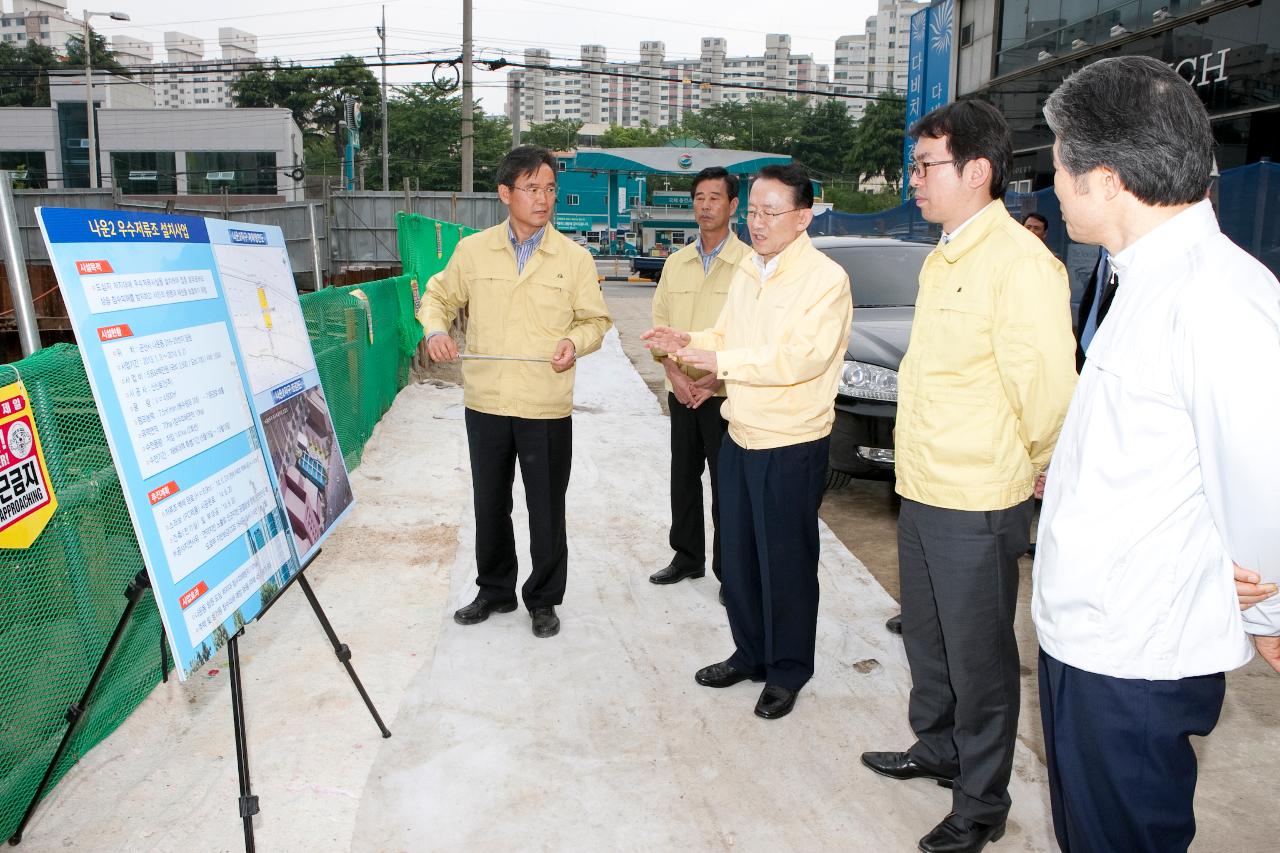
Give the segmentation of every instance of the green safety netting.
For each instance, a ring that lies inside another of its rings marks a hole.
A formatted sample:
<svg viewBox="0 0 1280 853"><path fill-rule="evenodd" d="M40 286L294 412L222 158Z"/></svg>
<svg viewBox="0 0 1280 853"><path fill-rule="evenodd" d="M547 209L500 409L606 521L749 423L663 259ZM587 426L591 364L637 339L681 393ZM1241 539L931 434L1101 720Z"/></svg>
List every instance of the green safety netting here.
<svg viewBox="0 0 1280 853"><path fill-rule="evenodd" d="M20 378L25 382L59 507L47 527L29 550L0 549L0 839L8 838L16 827L64 733L68 706L78 701L126 604L125 587L143 564L78 348L64 344L47 348L13 364L0 366L0 386ZM415 318L410 276L303 294L301 301L327 400L348 468L355 468L375 425L410 378L412 358L422 332ZM54 778L55 783L82 755L116 728L161 680L162 625L149 590L141 600Z"/></svg>
<svg viewBox="0 0 1280 853"><path fill-rule="evenodd" d="M459 240L468 235L473 234L476 230L454 223L443 222L419 215L400 212L397 216L397 237L403 273L419 283L424 293L427 280L445 266Z"/></svg>

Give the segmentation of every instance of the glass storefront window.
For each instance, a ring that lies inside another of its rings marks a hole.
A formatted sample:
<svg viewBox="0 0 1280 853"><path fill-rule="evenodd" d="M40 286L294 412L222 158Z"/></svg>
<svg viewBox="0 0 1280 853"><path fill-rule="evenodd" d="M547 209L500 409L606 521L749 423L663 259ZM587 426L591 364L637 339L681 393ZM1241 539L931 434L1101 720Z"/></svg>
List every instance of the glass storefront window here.
<svg viewBox="0 0 1280 853"><path fill-rule="evenodd" d="M275 152L189 152L186 156L186 165L188 189L189 194L221 194L224 188L230 194L261 194L274 195L278 193L276 162Z"/></svg>
<svg viewBox="0 0 1280 853"><path fill-rule="evenodd" d="M0 170L10 171L13 175L13 185L15 189L44 189L48 187L46 157L44 151L0 151Z"/></svg>
<svg viewBox="0 0 1280 853"><path fill-rule="evenodd" d="M1200 0L1007 0L1002 7L1000 45L996 60L995 76L999 77L1033 65L1105 44L1108 40L1121 37L1189 13L1204 14Z"/></svg>
<svg viewBox="0 0 1280 853"><path fill-rule="evenodd" d="M112 152L111 157L113 182L124 195L172 195L177 193L176 170L176 156L174 152Z"/></svg>
<svg viewBox="0 0 1280 853"><path fill-rule="evenodd" d="M85 103L60 102L57 106L62 165L62 186L66 188L89 188L88 123Z"/></svg>

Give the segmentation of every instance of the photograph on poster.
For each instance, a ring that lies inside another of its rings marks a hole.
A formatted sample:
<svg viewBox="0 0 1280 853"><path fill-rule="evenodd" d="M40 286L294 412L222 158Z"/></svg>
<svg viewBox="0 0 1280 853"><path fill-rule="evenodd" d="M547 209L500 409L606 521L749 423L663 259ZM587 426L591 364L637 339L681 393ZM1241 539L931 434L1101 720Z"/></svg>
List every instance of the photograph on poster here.
<svg viewBox="0 0 1280 853"><path fill-rule="evenodd" d="M318 385L287 398L261 415L268 449L283 496L286 515L293 533L300 560L304 563L317 542L352 502L352 493L322 388Z"/></svg>

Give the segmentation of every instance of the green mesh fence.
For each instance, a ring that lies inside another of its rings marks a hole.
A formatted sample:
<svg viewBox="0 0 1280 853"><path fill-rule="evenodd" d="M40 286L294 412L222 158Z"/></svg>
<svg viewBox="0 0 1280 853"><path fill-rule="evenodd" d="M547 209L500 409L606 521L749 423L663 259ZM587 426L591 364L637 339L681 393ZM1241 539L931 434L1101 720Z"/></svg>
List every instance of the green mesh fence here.
<svg viewBox="0 0 1280 853"><path fill-rule="evenodd" d="M0 366L0 386L20 377L25 383L59 506L47 527L29 550L0 550L0 843L14 832L65 731L67 706L79 699L126 604L124 589L143 564L78 348L65 344L47 348L15 364ZM412 357L422 332L414 318L409 275L304 295L301 300L325 392L348 467L355 468L374 426L409 379ZM162 625L149 590L142 598L56 774L55 782L85 753L117 727L160 681ZM373 342L369 342L369 317L373 327Z"/></svg>
<svg viewBox="0 0 1280 853"><path fill-rule="evenodd" d="M397 216L397 237L403 273L419 283L424 292L427 280L445 266L459 240L477 230L457 224L444 222L419 215L399 212Z"/></svg>

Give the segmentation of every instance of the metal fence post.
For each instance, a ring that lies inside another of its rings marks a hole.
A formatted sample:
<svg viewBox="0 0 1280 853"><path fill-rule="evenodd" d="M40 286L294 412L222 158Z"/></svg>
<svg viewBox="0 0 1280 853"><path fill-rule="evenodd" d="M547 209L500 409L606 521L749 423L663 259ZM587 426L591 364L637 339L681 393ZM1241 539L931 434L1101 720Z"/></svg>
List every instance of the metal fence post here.
<svg viewBox="0 0 1280 853"><path fill-rule="evenodd" d="M27 274L12 186L12 172L0 170L0 228L3 232L3 242L8 282L14 306L15 318L23 355L28 356L41 349L39 330Z"/></svg>
<svg viewBox="0 0 1280 853"><path fill-rule="evenodd" d="M313 268L313 275L314 289L317 291L324 288L321 264L321 256L319 244L315 211L315 204L308 204L309 234Z"/></svg>

